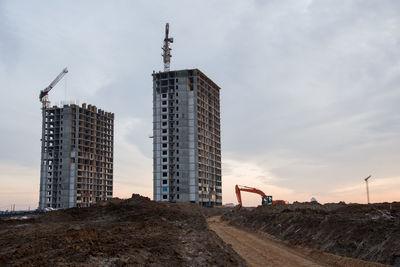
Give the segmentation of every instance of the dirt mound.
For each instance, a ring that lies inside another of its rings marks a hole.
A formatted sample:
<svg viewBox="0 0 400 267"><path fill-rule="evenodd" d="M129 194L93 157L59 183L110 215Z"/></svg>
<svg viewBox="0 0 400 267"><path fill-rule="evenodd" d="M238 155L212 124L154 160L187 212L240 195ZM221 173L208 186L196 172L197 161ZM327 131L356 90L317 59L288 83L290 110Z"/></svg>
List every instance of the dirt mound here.
<svg viewBox="0 0 400 267"><path fill-rule="evenodd" d="M131 199L124 200L116 199L101 203L89 208L74 208L66 210L55 211L27 220L2 220L0 234L0 265L88 265L103 265L114 266L137 265L163 266L222 265L245 266L244 261L212 231L208 230L201 208L194 204L181 204L157 203L138 195L133 195Z"/></svg>
<svg viewBox="0 0 400 267"><path fill-rule="evenodd" d="M233 225L267 233L292 244L304 246L339 255L371 261L400 266L400 202L367 205L353 204L347 205L343 203L321 205L317 203L297 203L290 205L263 206L253 209L244 209L227 213L221 217Z"/></svg>

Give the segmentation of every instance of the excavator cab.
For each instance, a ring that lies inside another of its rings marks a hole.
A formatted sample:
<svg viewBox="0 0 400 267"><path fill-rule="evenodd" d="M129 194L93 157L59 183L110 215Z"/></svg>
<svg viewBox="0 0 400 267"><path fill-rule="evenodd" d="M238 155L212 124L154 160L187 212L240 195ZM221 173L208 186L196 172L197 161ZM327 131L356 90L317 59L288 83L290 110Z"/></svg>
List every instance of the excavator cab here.
<svg viewBox="0 0 400 267"><path fill-rule="evenodd" d="M266 196L262 196L262 205L272 205L272 196L270 196L264 195Z"/></svg>

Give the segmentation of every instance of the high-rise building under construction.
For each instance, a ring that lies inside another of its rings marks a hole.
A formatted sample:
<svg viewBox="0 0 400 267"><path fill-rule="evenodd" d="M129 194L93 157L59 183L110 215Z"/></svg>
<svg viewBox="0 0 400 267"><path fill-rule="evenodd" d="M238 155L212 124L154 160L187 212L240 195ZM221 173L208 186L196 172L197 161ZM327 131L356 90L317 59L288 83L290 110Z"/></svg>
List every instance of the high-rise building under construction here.
<svg viewBox="0 0 400 267"><path fill-rule="evenodd" d="M44 104L43 111L41 159L40 190L39 208L58 208L87 207L94 203L111 198L113 194L113 146L114 114L99 109L95 106L83 104L79 106L75 104L49 107Z"/></svg>
<svg viewBox="0 0 400 267"><path fill-rule="evenodd" d="M169 24L167 23L165 29L165 35L163 49L164 72L153 73L153 198L157 201L184 202L191 202L210 207L222 205L221 154L220 113L220 87L198 69L170 71L171 48L170 44L174 40L169 35Z"/></svg>
<svg viewBox="0 0 400 267"><path fill-rule="evenodd" d="M186 202L194 202L204 206L215 206L222 205L221 159L220 110L220 87L198 69L171 71L153 73L153 138L154 200L159 201Z"/></svg>
<svg viewBox="0 0 400 267"><path fill-rule="evenodd" d="M167 23L165 29L165 35L163 49L164 72L153 73L153 198L157 201L184 202L191 202L210 207L222 205L221 154L220 113L220 87L198 69L170 71L171 48L170 44L174 40L169 35L169 24Z"/></svg>

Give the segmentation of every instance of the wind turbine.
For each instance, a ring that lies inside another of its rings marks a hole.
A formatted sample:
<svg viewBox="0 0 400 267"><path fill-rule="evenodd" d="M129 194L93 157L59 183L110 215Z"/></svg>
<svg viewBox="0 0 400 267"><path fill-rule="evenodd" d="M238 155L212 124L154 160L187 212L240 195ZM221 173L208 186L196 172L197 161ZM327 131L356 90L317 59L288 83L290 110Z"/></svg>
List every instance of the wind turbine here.
<svg viewBox="0 0 400 267"><path fill-rule="evenodd" d="M368 204L370 204L369 192L368 183L368 179L371 178L371 175L369 176L364 179L366 183L367 198Z"/></svg>

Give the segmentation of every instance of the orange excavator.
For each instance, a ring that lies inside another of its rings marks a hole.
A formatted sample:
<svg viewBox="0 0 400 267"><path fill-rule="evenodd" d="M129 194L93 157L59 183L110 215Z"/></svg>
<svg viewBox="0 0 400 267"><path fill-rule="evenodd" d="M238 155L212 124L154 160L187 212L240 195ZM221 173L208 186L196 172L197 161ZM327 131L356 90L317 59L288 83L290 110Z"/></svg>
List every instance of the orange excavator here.
<svg viewBox="0 0 400 267"><path fill-rule="evenodd" d="M267 195L262 191L256 188L245 186L236 185L235 188L235 190L238 202L240 207L242 206L241 191L249 192L252 193L256 193L262 196L262 205L269 205L284 204L284 205L288 204L288 202L284 200L272 200L272 196L269 196Z"/></svg>

